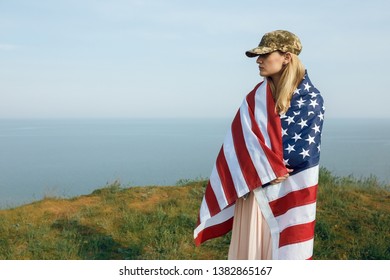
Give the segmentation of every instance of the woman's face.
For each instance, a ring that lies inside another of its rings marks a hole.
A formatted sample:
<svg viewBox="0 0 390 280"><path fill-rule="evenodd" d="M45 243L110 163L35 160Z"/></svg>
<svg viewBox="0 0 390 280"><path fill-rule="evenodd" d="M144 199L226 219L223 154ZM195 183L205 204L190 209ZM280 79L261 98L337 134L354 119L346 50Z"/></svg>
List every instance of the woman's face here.
<svg viewBox="0 0 390 280"><path fill-rule="evenodd" d="M271 77L277 74L281 71L283 67L288 61L286 58L285 54L281 54L277 51L275 51L270 53L262 55L259 55L256 61L259 65L260 75L264 77Z"/></svg>

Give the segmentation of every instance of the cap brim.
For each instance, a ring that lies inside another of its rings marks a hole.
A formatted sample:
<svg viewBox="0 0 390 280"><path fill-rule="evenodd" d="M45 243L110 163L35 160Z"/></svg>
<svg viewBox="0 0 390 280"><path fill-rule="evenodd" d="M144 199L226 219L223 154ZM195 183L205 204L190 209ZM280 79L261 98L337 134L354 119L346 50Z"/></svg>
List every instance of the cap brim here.
<svg viewBox="0 0 390 280"><path fill-rule="evenodd" d="M246 56L251 58L256 57L260 55L269 53L275 51L274 49L267 47L257 47L248 51L245 52Z"/></svg>
<svg viewBox="0 0 390 280"><path fill-rule="evenodd" d="M245 51L246 56L251 58L259 56L260 55L251 51L247 51L246 53Z"/></svg>

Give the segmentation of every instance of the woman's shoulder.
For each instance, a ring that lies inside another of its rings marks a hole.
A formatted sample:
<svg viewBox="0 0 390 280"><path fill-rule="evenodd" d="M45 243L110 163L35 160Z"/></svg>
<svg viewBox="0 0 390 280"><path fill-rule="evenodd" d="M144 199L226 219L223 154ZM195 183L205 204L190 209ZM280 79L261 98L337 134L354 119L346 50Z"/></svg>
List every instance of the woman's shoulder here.
<svg viewBox="0 0 390 280"><path fill-rule="evenodd" d="M309 77L307 70L305 70L305 74L303 78L296 89L302 94L309 94L313 92L319 94L321 93L313 83Z"/></svg>
<svg viewBox="0 0 390 280"><path fill-rule="evenodd" d="M309 111L318 112L323 110L324 105L324 101L322 96L319 90L314 86L306 72L304 77L300 83L297 88L293 93L290 105L291 110L305 111L305 110Z"/></svg>

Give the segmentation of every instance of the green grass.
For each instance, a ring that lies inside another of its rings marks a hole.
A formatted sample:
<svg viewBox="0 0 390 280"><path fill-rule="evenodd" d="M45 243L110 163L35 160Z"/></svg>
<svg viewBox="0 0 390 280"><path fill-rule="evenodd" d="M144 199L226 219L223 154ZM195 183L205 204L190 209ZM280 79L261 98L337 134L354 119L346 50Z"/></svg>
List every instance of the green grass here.
<svg viewBox="0 0 390 280"><path fill-rule="evenodd" d="M326 169L322 169L320 173L320 184L317 202L317 221L316 225L314 255L318 259L390 259L390 196L389 187L381 185L375 177L356 179L352 177L344 177L340 178L332 176Z"/></svg>
<svg viewBox="0 0 390 280"><path fill-rule="evenodd" d="M201 179L194 181L181 179L175 187L124 187L118 182L97 190L89 195L76 197L71 199L50 198L17 208L0 211L0 259L36 259L40 260L55 259L67 260L80 259L96 260L101 259L226 259L231 234L208 241L199 247L195 247L193 240L193 232L206 181ZM360 179L349 177L335 177L325 169L321 169L317 206L317 220L315 236L314 259L390 259L390 188L381 184L373 177Z"/></svg>

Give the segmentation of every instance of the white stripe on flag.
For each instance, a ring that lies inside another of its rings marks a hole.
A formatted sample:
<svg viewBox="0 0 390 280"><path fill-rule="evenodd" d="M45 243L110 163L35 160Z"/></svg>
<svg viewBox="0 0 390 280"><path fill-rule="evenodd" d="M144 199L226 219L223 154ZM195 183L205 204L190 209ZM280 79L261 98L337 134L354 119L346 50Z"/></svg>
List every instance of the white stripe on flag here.
<svg viewBox="0 0 390 280"><path fill-rule="evenodd" d="M246 99L245 100L241 107L240 111L241 123L242 127L248 129L243 129L243 133L245 141L246 146L254 166L260 179L263 184L270 182L276 178L276 176L262 148L259 143L258 139L251 129L252 125L248 110L248 105ZM268 131L262 131L263 136L267 135L268 139Z"/></svg>
<svg viewBox="0 0 390 280"><path fill-rule="evenodd" d="M244 195L249 192L249 190L246 184L246 182L243 176L235 151L231 129L226 136L224 143L224 152L225 156L234 184L238 197L240 197Z"/></svg>
<svg viewBox="0 0 390 280"><path fill-rule="evenodd" d="M212 172L210 176L210 183L215 195L218 202L219 208L221 209L225 208L228 204L227 201L218 172L216 166L215 164Z"/></svg>
<svg viewBox="0 0 390 280"><path fill-rule="evenodd" d="M267 98L267 91L266 93L267 85L267 80L265 79L264 81L258 88L255 95L255 118L258 125L262 133L267 132L268 122ZM267 147L271 148L271 141L267 133L264 134L264 140ZM270 108L271 110L274 108Z"/></svg>
<svg viewBox="0 0 390 280"><path fill-rule="evenodd" d="M196 239L199 233L206 228L223 223L223 222L227 221L234 216L235 203L233 205L227 208L226 208L214 216L199 224L194 231L194 238Z"/></svg>
<svg viewBox="0 0 390 280"><path fill-rule="evenodd" d="M200 208L199 214L200 222L202 222L210 218L211 217L207 203L205 197L203 197L202 202Z"/></svg>
<svg viewBox="0 0 390 280"><path fill-rule="evenodd" d="M293 208L289 210L284 214L277 217L275 218L278 222L280 232L281 232L285 229L291 226L302 224L305 224L314 221L316 216L316 203L312 203L310 204Z"/></svg>
<svg viewBox="0 0 390 280"><path fill-rule="evenodd" d="M297 191L305 188L313 186L318 184L318 178L319 166L318 165L302 171L289 177L284 181L282 183L265 188L266 192L269 202L275 200L284 196L293 191Z"/></svg>
<svg viewBox="0 0 390 280"><path fill-rule="evenodd" d="M256 188L253 192L255 195L257 202L264 217L267 222L268 225L270 230L272 243L272 259L278 259L279 237L279 232L280 234L278 223L274 216L270 207L269 204L268 200L265 193L265 188L259 187L261 188Z"/></svg>
<svg viewBox="0 0 390 280"><path fill-rule="evenodd" d="M310 240L303 242L292 244L287 245L280 248L279 249L279 259L284 260L304 260L308 259L312 257L313 247L314 243L314 239L310 239Z"/></svg>

